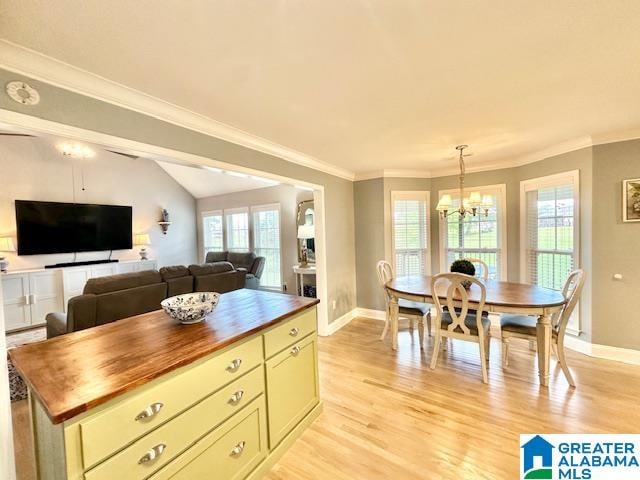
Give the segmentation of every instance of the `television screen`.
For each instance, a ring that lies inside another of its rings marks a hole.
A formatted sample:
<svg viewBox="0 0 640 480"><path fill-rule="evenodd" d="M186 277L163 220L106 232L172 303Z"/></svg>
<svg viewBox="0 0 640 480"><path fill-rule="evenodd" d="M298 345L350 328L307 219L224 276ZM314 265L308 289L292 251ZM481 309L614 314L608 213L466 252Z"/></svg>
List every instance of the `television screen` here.
<svg viewBox="0 0 640 480"><path fill-rule="evenodd" d="M132 208L128 206L102 205L15 200L16 212L18 255L30 255L132 249Z"/></svg>

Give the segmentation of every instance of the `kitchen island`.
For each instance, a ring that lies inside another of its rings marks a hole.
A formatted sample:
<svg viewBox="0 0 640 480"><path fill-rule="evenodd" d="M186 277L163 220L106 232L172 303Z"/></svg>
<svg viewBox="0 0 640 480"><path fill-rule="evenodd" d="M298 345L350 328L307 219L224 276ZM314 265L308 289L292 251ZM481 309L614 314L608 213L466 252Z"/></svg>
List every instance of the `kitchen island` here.
<svg viewBox="0 0 640 480"><path fill-rule="evenodd" d="M12 361L28 385L38 479L104 480L181 479L260 479L321 410L318 383L316 323L316 299L245 289L222 294L218 307L201 324L181 325L162 311L156 311L14 349L10 353Z"/></svg>

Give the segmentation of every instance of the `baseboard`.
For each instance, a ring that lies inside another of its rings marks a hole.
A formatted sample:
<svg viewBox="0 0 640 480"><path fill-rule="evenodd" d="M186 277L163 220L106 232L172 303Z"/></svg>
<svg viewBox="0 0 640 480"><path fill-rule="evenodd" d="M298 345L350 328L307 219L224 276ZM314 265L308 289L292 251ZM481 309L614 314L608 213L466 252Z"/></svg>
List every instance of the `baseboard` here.
<svg viewBox="0 0 640 480"><path fill-rule="evenodd" d="M385 321L386 315L385 311L378 310L372 309L360 308L356 308L356 317L363 317L376 320Z"/></svg>
<svg viewBox="0 0 640 480"><path fill-rule="evenodd" d="M338 318L329 324L325 335L331 335L338 331L352 321L357 316L356 313L358 309L354 309L349 312Z"/></svg>

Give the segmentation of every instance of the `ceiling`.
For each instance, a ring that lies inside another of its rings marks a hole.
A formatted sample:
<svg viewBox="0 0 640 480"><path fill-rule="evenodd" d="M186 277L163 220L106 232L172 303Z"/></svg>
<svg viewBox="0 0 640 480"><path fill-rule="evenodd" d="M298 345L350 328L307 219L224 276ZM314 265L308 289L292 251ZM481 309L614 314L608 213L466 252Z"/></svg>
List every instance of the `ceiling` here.
<svg viewBox="0 0 640 480"><path fill-rule="evenodd" d="M491 2L416 0L327 0L323 2L300 0L250 1L246 0L188 1L153 0L94 2L78 0L56 0L56 9L39 0L3 0L0 12L0 31L3 38L41 53L327 163L358 173L383 170L432 171L456 166L454 145L468 142L474 155L468 160L469 170L508 164L576 138L604 136L621 131L640 130L640 4L637 0L568 0L556 1L502 0Z"/></svg>
<svg viewBox="0 0 640 480"><path fill-rule="evenodd" d="M231 173L220 172L216 172L200 167L195 167L160 161L155 162L190 193L194 198L201 198L267 187L276 185L278 183L269 180L251 176L238 177Z"/></svg>

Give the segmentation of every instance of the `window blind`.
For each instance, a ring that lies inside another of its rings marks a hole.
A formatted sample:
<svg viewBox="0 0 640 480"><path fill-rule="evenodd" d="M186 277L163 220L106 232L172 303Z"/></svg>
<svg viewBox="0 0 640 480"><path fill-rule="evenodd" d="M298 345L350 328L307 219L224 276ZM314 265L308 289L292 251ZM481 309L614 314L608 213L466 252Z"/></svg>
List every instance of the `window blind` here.
<svg viewBox="0 0 640 480"><path fill-rule="evenodd" d="M427 274L427 263L429 259L428 250L428 209L426 192L418 192L414 194L404 193L393 199L393 239L396 277Z"/></svg>
<svg viewBox="0 0 640 480"><path fill-rule="evenodd" d="M205 254L210 251L224 251L223 228L223 217L222 212L207 212L203 214L203 241Z"/></svg>
<svg viewBox="0 0 640 480"><path fill-rule="evenodd" d="M444 258L446 264L441 267L447 272L452 262L462 258L477 258L482 260L487 264L489 278L500 279L502 268L502 248L500 240L503 227L501 223L501 196L499 190L489 190L483 189L481 192L483 196L491 196L493 200L493 207L488 210L488 216L484 217L484 211L480 210L476 216L466 215L462 217L456 213L451 214L443 221L445 225L443 238ZM452 211L458 209L460 205L460 196L452 193L453 206Z"/></svg>
<svg viewBox="0 0 640 480"><path fill-rule="evenodd" d="M527 233L526 272L528 282L544 287L561 290L568 275L575 267L574 229L575 223L574 184L563 184L555 186L548 186L530 190L526 192Z"/></svg>
<svg viewBox="0 0 640 480"><path fill-rule="evenodd" d="M261 256L265 257L265 267L260 282L261 286L271 288L281 289L281 268L280 223L280 213L278 207L257 207L253 212L254 249L257 256Z"/></svg>
<svg viewBox="0 0 640 480"><path fill-rule="evenodd" d="M248 211L244 210L244 211L225 212L226 223L227 249L228 251L237 252L245 252L249 251L249 225Z"/></svg>

